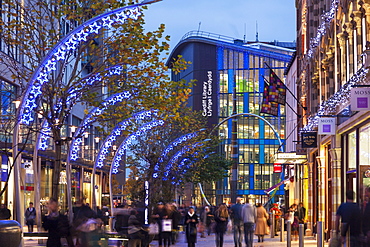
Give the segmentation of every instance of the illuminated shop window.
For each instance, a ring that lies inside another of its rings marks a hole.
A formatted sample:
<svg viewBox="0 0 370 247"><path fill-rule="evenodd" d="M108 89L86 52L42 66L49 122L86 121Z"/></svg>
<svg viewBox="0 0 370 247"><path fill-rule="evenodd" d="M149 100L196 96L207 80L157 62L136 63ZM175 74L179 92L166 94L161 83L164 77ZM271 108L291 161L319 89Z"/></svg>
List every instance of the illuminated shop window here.
<svg viewBox="0 0 370 247"><path fill-rule="evenodd" d="M360 141L359 146L360 144L359 151L360 165L370 165L370 144L369 140L370 136L370 125L363 126L365 127L360 128L360 134L359 132L360 137ZM350 160L349 158L349 164L354 163L356 159L353 160L353 163L351 158ZM354 139L350 137L349 141L351 142L351 139Z"/></svg>
<svg viewBox="0 0 370 247"><path fill-rule="evenodd" d="M357 137L356 135L356 131L354 131L349 134L348 135L348 169L351 170L356 169L356 165L357 149L356 141ZM368 131L363 131L365 132L359 135L362 136L362 140L365 136L369 135L365 133ZM364 154L360 154L360 160L362 159L362 155ZM366 143L368 143L368 140L370 139L367 139ZM360 140L361 142L361 138L360 136ZM361 153L362 149L360 152Z"/></svg>

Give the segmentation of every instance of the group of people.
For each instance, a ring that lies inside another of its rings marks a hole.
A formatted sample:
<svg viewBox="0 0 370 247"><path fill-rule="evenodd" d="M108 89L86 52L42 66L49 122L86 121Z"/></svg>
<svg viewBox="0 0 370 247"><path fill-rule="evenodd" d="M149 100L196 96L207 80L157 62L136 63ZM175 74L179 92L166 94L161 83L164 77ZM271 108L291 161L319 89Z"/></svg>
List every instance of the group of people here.
<svg viewBox="0 0 370 247"><path fill-rule="evenodd" d="M185 227L186 238L189 247L195 246L197 234L195 233L200 232L200 237L203 238L210 234L211 232L215 232L215 241L216 247L222 247L224 242L224 236L231 222L234 236L234 242L236 247L242 247L243 238L247 247L252 246L254 235L258 236L258 242L264 242L264 236L269 234L270 228L269 212L259 203L255 205L248 201L244 204L243 202L243 198L238 197L235 204L229 208L228 208L226 204L221 204L215 209L205 206L198 217L195 212L194 207L190 207L185 217L184 225ZM292 222L293 238L298 231L298 224L304 222L306 211L301 202L299 205L293 204L286 213L278 207L278 204L273 204L270 210L270 212L275 218L275 234L276 236L279 229L279 221L280 217L284 217L288 221Z"/></svg>
<svg viewBox="0 0 370 247"><path fill-rule="evenodd" d="M249 202L242 204L242 198L238 197L235 205L234 205L229 209L226 204L221 204L213 212L207 205L201 213L199 219L196 214L194 207L190 207L185 217L184 223L185 227L186 239L189 247L194 247L197 240L197 232L201 232L201 237L206 237L205 234L209 235L213 230L216 234L215 241L216 247L222 247L224 242L224 235L228 228L229 220L230 218L232 221L235 246L241 247L242 245L243 234L247 247L253 246L253 239L254 235L258 235L258 242L264 242L264 236L268 234L268 226L267 222L269 215L263 206L259 203L255 206Z"/></svg>

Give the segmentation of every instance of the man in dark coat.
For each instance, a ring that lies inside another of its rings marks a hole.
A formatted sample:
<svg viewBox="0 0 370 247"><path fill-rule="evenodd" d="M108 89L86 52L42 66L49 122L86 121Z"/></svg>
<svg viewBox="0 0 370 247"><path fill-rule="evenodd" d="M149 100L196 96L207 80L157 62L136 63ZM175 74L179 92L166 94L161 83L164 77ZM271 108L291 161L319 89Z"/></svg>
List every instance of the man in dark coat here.
<svg viewBox="0 0 370 247"><path fill-rule="evenodd" d="M9 209L7 209L5 204L1 204L0 211L0 220L9 220L11 216L11 213Z"/></svg>
<svg viewBox="0 0 370 247"><path fill-rule="evenodd" d="M58 203L56 199L51 198L48 203L48 215L46 215L43 219L43 228L48 231L48 234L47 247L61 247L61 238L63 237L67 237L67 240L72 238L69 238L70 234L70 228L67 216L63 215L58 212ZM74 245L72 241L68 241L70 247Z"/></svg>
<svg viewBox="0 0 370 247"><path fill-rule="evenodd" d="M26 225L28 226L28 232L33 232L34 220L36 217L36 210L33 206L33 204L34 203L30 202L28 207L25 212Z"/></svg>
<svg viewBox="0 0 370 247"><path fill-rule="evenodd" d="M360 208L358 204L354 202L354 191L347 191L346 196L346 202L341 204L338 208L336 215L336 219L335 230L339 231L340 218L342 222L342 227L340 233L342 242L344 243L347 233L349 230L349 235L350 247L354 247L361 246L361 236L360 238L361 230L361 220L362 214Z"/></svg>

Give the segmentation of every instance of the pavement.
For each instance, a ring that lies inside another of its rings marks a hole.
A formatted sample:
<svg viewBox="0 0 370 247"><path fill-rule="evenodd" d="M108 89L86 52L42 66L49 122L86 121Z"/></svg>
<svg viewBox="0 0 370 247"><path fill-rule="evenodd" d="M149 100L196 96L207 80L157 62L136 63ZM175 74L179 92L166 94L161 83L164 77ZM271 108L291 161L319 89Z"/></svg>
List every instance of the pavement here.
<svg viewBox="0 0 370 247"><path fill-rule="evenodd" d="M253 247L266 247L270 246L277 247L284 247L288 246L286 241L281 243L279 235L273 238L270 238L270 236L265 236L264 242L258 243L256 235L254 239ZM211 234L210 236L206 236L206 238L200 238L200 235L198 235L196 246L199 247L211 247L216 246L215 241L215 234ZM234 247L233 237L233 233L226 233L224 239L224 243L223 247ZM310 236L304 236L304 245L302 246L309 247L316 247L317 243L314 237ZM24 247L37 246L46 246L46 242L44 239L42 244L37 240L24 240ZM186 242L184 233L180 233L178 243L170 246L175 247L188 247ZM299 247L299 242L297 241L291 241L291 247ZM149 247L154 247L158 246L158 241L152 241ZM109 241L109 246L117 246L116 241ZM243 241L243 247L246 245ZM325 246L328 246L328 243L325 243ZM284 238L286 240L286 232Z"/></svg>

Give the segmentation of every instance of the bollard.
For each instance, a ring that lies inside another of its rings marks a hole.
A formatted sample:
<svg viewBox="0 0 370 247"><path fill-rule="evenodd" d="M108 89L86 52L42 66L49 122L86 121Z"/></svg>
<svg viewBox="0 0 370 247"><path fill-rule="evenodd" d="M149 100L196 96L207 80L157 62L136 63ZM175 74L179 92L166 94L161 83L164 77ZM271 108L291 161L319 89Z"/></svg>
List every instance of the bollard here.
<svg viewBox="0 0 370 247"><path fill-rule="evenodd" d="M324 237L323 230L323 223L322 221L318 221L317 224L317 247L324 247L324 243L323 238Z"/></svg>
<svg viewBox="0 0 370 247"><path fill-rule="evenodd" d="M287 222L287 247L291 247L291 222L289 219Z"/></svg>
<svg viewBox="0 0 370 247"><path fill-rule="evenodd" d="M304 245L304 224L299 224L299 247L303 247Z"/></svg>
<svg viewBox="0 0 370 247"><path fill-rule="evenodd" d="M284 217L281 217L280 222L280 242L284 242Z"/></svg>
<svg viewBox="0 0 370 247"><path fill-rule="evenodd" d="M22 233L22 228L20 224L17 221L13 220L0 220L0 240L1 246L14 247L23 246Z"/></svg>
<svg viewBox="0 0 370 247"><path fill-rule="evenodd" d="M272 217L270 217L270 226L271 224L270 231L270 237L273 238L274 238L275 234L275 226L276 228L275 223L275 211L272 212Z"/></svg>

